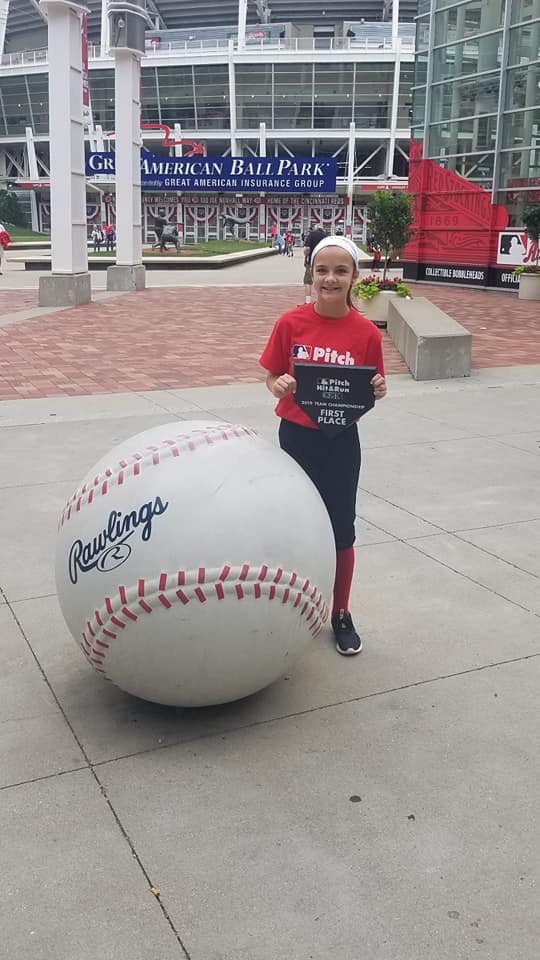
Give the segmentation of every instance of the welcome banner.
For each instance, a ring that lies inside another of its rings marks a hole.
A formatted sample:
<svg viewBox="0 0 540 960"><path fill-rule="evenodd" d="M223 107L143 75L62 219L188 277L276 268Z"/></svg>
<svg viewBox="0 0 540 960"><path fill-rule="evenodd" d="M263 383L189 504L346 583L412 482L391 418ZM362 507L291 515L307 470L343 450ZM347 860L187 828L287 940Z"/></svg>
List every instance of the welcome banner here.
<svg viewBox="0 0 540 960"><path fill-rule="evenodd" d="M292 157L252 158L194 156L185 158L160 156L143 151L141 155L141 185L143 189L164 190L232 192L256 192L333 193L336 189L336 159L300 158ZM87 153L86 160L86 175L90 178L112 178L115 174L115 152Z"/></svg>

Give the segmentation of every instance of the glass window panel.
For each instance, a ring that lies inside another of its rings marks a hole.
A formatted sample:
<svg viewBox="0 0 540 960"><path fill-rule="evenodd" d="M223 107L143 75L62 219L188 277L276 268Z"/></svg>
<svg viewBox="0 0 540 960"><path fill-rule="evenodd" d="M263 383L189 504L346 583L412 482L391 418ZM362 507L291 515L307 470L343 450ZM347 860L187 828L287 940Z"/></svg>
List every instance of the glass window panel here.
<svg viewBox="0 0 540 960"><path fill-rule="evenodd" d="M429 156L433 158L446 155L474 153L484 149L490 150L494 149L497 124L497 116L486 117L455 121L432 125L429 134Z"/></svg>
<svg viewBox="0 0 540 960"><path fill-rule="evenodd" d="M18 76L13 77L1 77L1 91L7 130L8 135L25 132L25 126L31 126L31 116L24 76Z"/></svg>
<svg viewBox="0 0 540 960"><path fill-rule="evenodd" d="M540 0L509 0L511 3L511 22L516 23L533 19L540 17Z"/></svg>
<svg viewBox="0 0 540 960"><path fill-rule="evenodd" d="M503 148L512 147L522 148L537 144L540 146L540 105L535 109L531 109L505 114L503 118L503 131L502 144Z"/></svg>
<svg viewBox="0 0 540 960"><path fill-rule="evenodd" d="M417 52L427 48L429 44L430 25L431 21L429 17L425 18L419 19L416 26L416 48Z"/></svg>
<svg viewBox="0 0 540 960"><path fill-rule="evenodd" d="M432 121L444 120L459 116L463 117L496 112L498 107L500 76L497 72L489 75L434 85L432 89L431 117Z"/></svg>
<svg viewBox="0 0 540 960"><path fill-rule="evenodd" d="M314 86L316 93L314 100L314 126L318 128L341 128L348 127L352 120L353 88L353 63L337 64L315 64L315 77Z"/></svg>
<svg viewBox="0 0 540 960"><path fill-rule="evenodd" d="M143 69L141 75L141 118L143 123L156 123L160 121L159 99L156 78L156 68Z"/></svg>
<svg viewBox="0 0 540 960"><path fill-rule="evenodd" d="M414 70L414 64L401 63L400 67L397 126L400 128L410 127L412 119L412 85Z"/></svg>
<svg viewBox="0 0 540 960"><path fill-rule="evenodd" d="M435 38L434 43L438 45L458 41L478 34L497 29L502 25L504 16L504 0L473 0L471 2L439 12L435 14Z"/></svg>
<svg viewBox="0 0 540 960"><path fill-rule="evenodd" d="M354 119L357 126L365 128L388 128L390 124L392 101L394 68L392 64L378 64L374 70L373 64L357 64L355 91L355 114Z"/></svg>
<svg viewBox="0 0 540 960"><path fill-rule="evenodd" d="M419 90L415 90L413 96L412 136L417 141L423 140L424 136L425 107L426 95L426 87Z"/></svg>
<svg viewBox="0 0 540 960"><path fill-rule="evenodd" d="M508 72L506 80L506 88L505 109L509 110L514 109L519 109L536 106L540 101L540 64L528 67L521 67Z"/></svg>
<svg viewBox="0 0 540 960"><path fill-rule="evenodd" d="M509 57L508 62L510 66L514 65L527 63L531 61L536 61L540 59L540 21L529 25L522 25L516 28L511 28L509 36Z"/></svg>
<svg viewBox="0 0 540 960"><path fill-rule="evenodd" d="M197 122L199 130L219 126L228 127L230 122L228 66L224 64L209 65L195 65L194 72Z"/></svg>
<svg viewBox="0 0 540 960"><path fill-rule="evenodd" d="M425 14L429 14L431 9L431 0L418 0L417 8L417 12L419 17Z"/></svg>
<svg viewBox="0 0 540 960"><path fill-rule="evenodd" d="M268 126L272 126L272 64L243 64L236 67L237 125L242 128L257 128L260 122L265 122Z"/></svg>
<svg viewBox="0 0 540 960"><path fill-rule="evenodd" d="M428 53L424 52L425 53L418 53L415 59L414 84L416 86L421 86L427 83Z"/></svg>
<svg viewBox="0 0 540 960"><path fill-rule="evenodd" d="M497 195L496 202L505 206L509 214L509 227L523 227L523 214L526 207L540 204L540 177L536 178L516 178L514 185L510 180L508 183L509 188L513 185L517 189L501 190L497 190ZM533 189L522 189L522 185L528 185L529 183Z"/></svg>
<svg viewBox="0 0 540 960"><path fill-rule="evenodd" d="M493 34L476 39L471 39L442 48L434 50L434 69L433 78L434 82L470 74L497 69L500 68L502 48L502 34L498 32Z"/></svg>
<svg viewBox="0 0 540 960"><path fill-rule="evenodd" d="M313 126L313 68L311 64L303 63L301 64L275 64L274 69L274 128L308 128Z"/></svg>
<svg viewBox="0 0 540 960"><path fill-rule="evenodd" d="M193 78L191 66L178 65L169 67L157 67L157 85L159 93L160 108L162 122L172 126L176 123L180 123L183 128L187 129L196 127L195 109L193 90Z"/></svg>
<svg viewBox="0 0 540 960"><path fill-rule="evenodd" d="M468 154L451 157L436 158L439 165L444 168L452 170L467 179L477 182L486 189L491 189L492 184L494 161L494 153L481 152L474 154Z"/></svg>
<svg viewBox="0 0 540 960"><path fill-rule="evenodd" d="M49 120L48 75L34 75L30 74L27 78L28 88L30 95L30 102L34 124L33 123L34 132L40 134L48 134L49 126Z"/></svg>
<svg viewBox="0 0 540 960"><path fill-rule="evenodd" d="M502 152L501 157L500 179L501 185L506 187L516 185L516 181L522 181L524 186L528 180L532 178L534 180L540 178L540 145L523 150Z"/></svg>
<svg viewBox="0 0 540 960"><path fill-rule="evenodd" d="M89 85L94 123L102 125L104 133L115 129L114 78L114 70L91 70L89 73Z"/></svg>

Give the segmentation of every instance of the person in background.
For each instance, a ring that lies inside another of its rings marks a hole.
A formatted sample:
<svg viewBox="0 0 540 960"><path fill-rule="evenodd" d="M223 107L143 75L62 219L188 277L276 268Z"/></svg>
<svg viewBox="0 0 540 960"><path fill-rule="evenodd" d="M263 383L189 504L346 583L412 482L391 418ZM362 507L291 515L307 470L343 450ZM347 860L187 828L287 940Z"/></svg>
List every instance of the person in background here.
<svg viewBox="0 0 540 960"><path fill-rule="evenodd" d="M303 281L304 285L305 301L306 304L312 302L312 287L311 258L313 251L319 242L326 237L326 232L321 228L316 228L309 231L304 237L304 276Z"/></svg>
<svg viewBox="0 0 540 960"><path fill-rule="evenodd" d="M293 232L290 230L288 230L285 235L285 251L288 257L294 257L294 250L295 238Z"/></svg>
<svg viewBox="0 0 540 960"><path fill-rule="evenodd" d="M278 250L278 254L282 255L285 251L285 239L282 233L279 231L276 237L276 242Z"/></svg>
<svg viewBox="0 0 540 960"><path fill-rule="evenodd" d="M373 253L373 258L372 269L378 272L380 268L381 262L381 252L379 247L375 247Z"/></svg>
<svg viewBox="0 0 540 960"><path fill-rule="evenodd" d="M91 234L91 238L93 245L93 249L94 253L98 252L99 254L104 238L103 232L100 226L96 225L93 229Z"/></svg>
<svg viewBox="0 0 540 960"><path fill-rule="evenodd" d="M10 242L11 242L11 238L9 234L4 225L0 222L0 276L3 272L6 259L6 252Z"/></svg>
<svg viewBox="0 0 540 960"><path fill-rule="evenodd" d="M112 224L106 224L104 228L105 237L106 245L106 251L111 252L114 247L115 233L114 228Z"/></svg>

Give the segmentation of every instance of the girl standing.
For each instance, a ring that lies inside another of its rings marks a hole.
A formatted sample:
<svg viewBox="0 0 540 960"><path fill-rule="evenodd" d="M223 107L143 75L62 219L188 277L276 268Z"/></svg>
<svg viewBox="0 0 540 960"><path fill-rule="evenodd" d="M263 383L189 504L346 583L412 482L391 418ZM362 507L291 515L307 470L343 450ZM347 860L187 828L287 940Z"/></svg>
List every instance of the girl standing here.
<svg viewBox="0 0 540 960"><path fill-rule="evenodd" d="M312 358L315 347L327 348L352 357L355 366L376 366L378 373L372 378L375 400L383 398L387 391L384 375L381 334L377 327L352 307L351 288L358 276L358 250L351 240L333 236L324 238L315 248L310 261L316 302L302 305L283 314L277 321L260 360L267 373L266 386L278 400L276 413L281 419L279 430L279 445L303 468L317 488L328 510L334 534L336 549L336 572L333 597L332 622L338 652L344 655L359 654L362 648L362 641L353 624L349 605L354 566L355 516L361 457L358 429L355 423L332 440L325 436L294 401L296 382L293 375L293 362L302 347L302 356Z"/></svg>

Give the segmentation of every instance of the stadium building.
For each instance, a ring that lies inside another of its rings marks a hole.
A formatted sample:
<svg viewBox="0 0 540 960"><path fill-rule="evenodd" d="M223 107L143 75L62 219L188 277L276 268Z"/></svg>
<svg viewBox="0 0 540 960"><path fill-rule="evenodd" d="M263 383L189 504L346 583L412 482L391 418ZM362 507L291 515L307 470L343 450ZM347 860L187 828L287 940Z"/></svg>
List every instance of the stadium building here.
<svg viewBox="0 0 540 960"><path fill-rule="evenodd" d="M315 224L350 232L358 241L366 238L366 205L375 188L406 189L412 112L416 0L249 0L244 21L242 0L185 0L147 0L148 26L141 78L143 148L156 155L178 157L201 145L208 157L336 158L338 188L333 192L235 193L144 190L143 197L143 239L152 239L154 219L160 215L179 224L186 243L230 235L256 240L274 224L301 234ZM17 190L34 229L50 229L47 22L37 0L0 0L0 185ZM105 0L86 0L89 92L86 134L86 151L99 154L114 149L114 62L110 54ZM87 181L88 223L115 221L114 180L91 172Z"/></svg>
<svg viewBox="0 0 540 960"><path fill-rule="evenodd" d="M522 229L524 209L540 204L540 0L422 0L418 3L415 81L413 91L413 142L411 146L409 190L416 195L416 234L406 251L405 275L413 278L516 288L520 280L512 268L536 263L538 245Z"/></svg>

